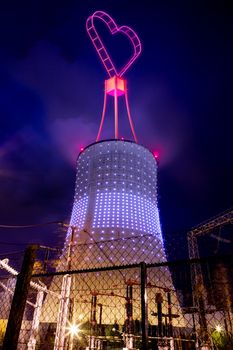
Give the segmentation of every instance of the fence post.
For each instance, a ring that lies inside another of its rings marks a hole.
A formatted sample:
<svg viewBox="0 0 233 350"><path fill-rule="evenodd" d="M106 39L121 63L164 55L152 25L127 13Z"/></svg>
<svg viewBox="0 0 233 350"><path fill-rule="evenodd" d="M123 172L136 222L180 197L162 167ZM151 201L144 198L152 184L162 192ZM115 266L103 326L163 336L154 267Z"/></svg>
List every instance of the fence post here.
<svg viewBox="0 0 233 350"><path fill-rule="evenodd" d="M148 348L148 313L147 294L147 269L145 261L140 263L141 281L141 319L142 339L142 350L147 350Z"/></svg>
<svg viewBox="0 0 233 350"><path fill-rule="evenodd" d="M17 280L13 297L9 316L5 335L2 350L16 350L17 348L20 331L24 313L28 293L35 260L38 247L37 245L33 245L28 247L25 251L22 265L21 270L17 277Z"/></svg>

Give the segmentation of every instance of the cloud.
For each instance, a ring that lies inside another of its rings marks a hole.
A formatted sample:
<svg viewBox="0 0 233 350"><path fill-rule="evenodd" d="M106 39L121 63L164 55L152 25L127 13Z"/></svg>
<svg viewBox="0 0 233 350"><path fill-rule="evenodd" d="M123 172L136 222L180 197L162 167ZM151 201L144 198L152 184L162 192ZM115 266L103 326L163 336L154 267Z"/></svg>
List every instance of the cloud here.
<svg viewBox="0 0 233 350"><path fill-rule="evenodd" d="M174 162L181 154L185 145L187 148L188 139L191 135L191 128L189 116L182 105L177 103L167 85L160 79L152 85L145 83L146 88L142 90L137 89L137 96L134 92L134 100L132 104L132 110L135 117L136 130L138 130L138 136L142 143L150 149L153 150L157 150L159 154L160 166L164 167Z"/></svg>
<svg viewBox="0 0 233 350"><path fill-rule="evenodd" d="M46 117L44 121L44 130L46 130L60 153L69 161L73 161L79 152L80 147L94 141L96 137L100 115L96 113L98 101L94 92L102 89L97 88L98 82L92 69L87 69L83 63L77 62L75 64L65 61L57 49L49 44L41 41L37 46L33 48L27 58L17 63L15 67L14 75L18 80L39 95L43 104Z"/></svg>
<svg viewBox="0 0 233 350"><path fill-rule="evenodd" d="M96 69L86 65L84 61L78 61L74 63L66 61L57 48L46 42L39 42L30 52L27 58L17 63L15 71L15 76L40 96L46 116L44 120L44 126L61 156L69 162L75 164L75 160L81 147L95 141L101 117L103 98L103 81L104 73L100 76L96 73ZM177 103L165 81L161 79L151 82L151 78L145 76L145 81L138 80L134 82L131 78L129 95L132 114L139 141L152 150L157 150L160 155L160 166L164 167L172 163L178 157L190 134L190 127L187 114L182 105ZM112 138L114 134L113 125L113 102L109 96L107 109L102 138ZM120 115L119 119L120 135L126 138L132 138L125 108L121 97L120 104Z"/></svg>
<svg viewBox="0 0 233 350"><path fill-rule="evenodd" d="M66 119L59 118L50 123L49 128L51 136L55 144L59 151L70 164L74 165L77 157L81 149L91 143L95 140L96 134L96 126L93 122L88 121L83 117L78 117L74 118L70 118Z"/></svg>

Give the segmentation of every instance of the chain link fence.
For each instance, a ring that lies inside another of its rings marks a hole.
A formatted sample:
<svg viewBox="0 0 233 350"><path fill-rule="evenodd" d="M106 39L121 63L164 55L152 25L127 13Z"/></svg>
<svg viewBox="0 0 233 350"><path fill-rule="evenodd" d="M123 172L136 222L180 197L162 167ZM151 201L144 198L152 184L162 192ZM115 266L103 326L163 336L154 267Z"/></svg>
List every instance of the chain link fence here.
<svg viewBox="0 0 233 350"><path fill-rule="evenodd" d="M36 247L36 257L24 260L20 276L11 265L11 261L1 260L0 296L1 300L0 313L0 348L5 349L45 349L63 350L80 349L92 350L117 349L157 349L161 350L228 349L233 349L233 291L232 256L223 256L189 260L171 261L160 260L156 251L155 263L134 263L132 250L127 258L131 240L118 241L113 242L109 241L75 246L71 244L63 250L57 250L44 247ZM6 337L18 332L6 328L19 323L19 335L15 347L7 345ZM145 258L151 253L149 249L151 241L147 240L143 247L148 250L140 258ZM125 261L121 264L116 264L123 254ZM85 259L85 251L88 255L89 260ZM14 308L18 312L12 313ZM20 319L19 310L22 314ZM133 263L129 264L130 259Z"/></svg>

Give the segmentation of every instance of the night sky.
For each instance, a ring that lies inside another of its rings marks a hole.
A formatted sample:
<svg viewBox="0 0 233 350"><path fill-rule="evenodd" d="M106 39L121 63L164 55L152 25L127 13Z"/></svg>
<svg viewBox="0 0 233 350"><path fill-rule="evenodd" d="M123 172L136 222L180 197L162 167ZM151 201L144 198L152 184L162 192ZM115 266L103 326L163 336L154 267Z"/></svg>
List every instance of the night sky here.
<svg viewBox="0 0 233 350"><path fill-rule="evenodd" d="M107 11L119 24L129 25L138 33L143 45L143 53L126 74L128 82L130 104L137 134L140 143L159 153L159 205L163 232L168 242L185 242L185 234L192 227L232 206L233 192L232 188L233 170L232 158L233 74L233 6L223 1L119 1L13 1L1 2L0 9L0 205L0 224L18 225L40 223L57 220L69 221L73 201L75 181L75 163L79 150L95 140L100 120L103 100L103 83L107 76L85 30L86 18L97 10ZM1 229L1 251L14 250L7 242L18 245L34 242L49 245L63 246L62 232L55 227L14 230ZM117 66L121 66L131 53L131 48L126 38L120 35L112 37L102 23L97 23L98 27ZM113 138L113 117L109 106L104 132L105 138ZM119 120L120 135L127 138L130 134L124 109Z"/></svg>

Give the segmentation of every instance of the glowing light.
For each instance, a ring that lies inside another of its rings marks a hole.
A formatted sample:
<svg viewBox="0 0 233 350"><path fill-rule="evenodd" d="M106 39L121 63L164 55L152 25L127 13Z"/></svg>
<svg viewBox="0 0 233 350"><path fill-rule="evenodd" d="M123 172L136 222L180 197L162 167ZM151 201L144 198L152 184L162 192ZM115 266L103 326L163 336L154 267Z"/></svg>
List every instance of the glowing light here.
<svg viewBox="0 0 233 350"><path fill-rule="evenodd" d="M215 329L219 334L222 330L222 329L221 325L216 325Z"/></svg>
<svg viewBox="0 0 233 350"><path fill-rule="evenodd" d="M84 197L78 200L75 200L75 203L74 203L71 217L70 226L75 226L77 231L79 231L84 228L84 224L86 216L87 209L88 203L88 197L84 195ZM69 228L67 232L67 236L68 238L71 233L71 228ZM82 190L83 189L80 189L80 193Z"/></svg>
<svg viewBox="0 0 233 350"><path fill-rule="evenodd" d="M86 29L97 52L109 76L109 79L105 81L104 101L102 114L101 121L96 141L99 141L102 130L104 120L105 116L107 99L107 95L112 95L114 98L114 113L115 139L118 139L118 97L124 94L125 98L125 102L131 130L133 134L135 142L137 142L137 138L135 132L132 119L131 117L128 99L128 95L126 85L126 80L122 79L123 74L126 72L140 54L141 52L141 43L137 35L130 27L126 26L118 26L112 18L106 13L102 11L96 11L93 15L89 16L86 23ZM124 35L128 38L131 43L133 47L133 54L120 71L118 72L114 65L112 60L99 35L96 29L94 21L95 18L97 18L104 22L112 34L120 33Z"/></svg>
<svg viewBox="0 0 233 350"><path fill-rule="evenodd" d="M158 159L159 157L159 152L157 151L155 151L153 152L154 158Z"/></svg>
<svg viewBox="0 0 233 350"><path fill-rule="evenodd" d="M94 212L93 227L109 228L114 226L116 222L117 227L136 230L151 234L161 234L157 204L147 198L138 195L125 192L114 192L114 193L106 191L98 193L96 200Z"/></svg>
<svg viewBox="0 0 233 350"><path fill-rule="evenodd" d="M137 35L130 27L126 26L118 26L112 18L106 13L102 11L96 11L93 15L88 17L86 24L86 29L97 52L110 78L111 77L116 76L121 77L125 73L140 54L141 52L141 43ZM125 35L130 41L133 47L133 55L123 67L120 72L117 71L98 33L95 27L94 19L97 18L104 22L112 34L121 33Z"/></svg>
<svg viewBox="0 0 233 350"><path fill-rule="evenodd" d="M106 93L112 96L114 96L114 95L116 91L117 96L120 96L124 94L126 90L126 80L116 76L113 77L105 81L105 85Z"/></svg>
<svg viewBox="0 0 233 350"><path fill-rule="evenodd" d="M80 331L79 325L74 323L69 323L68 327L66 328L67 330L67 335L71 335L73 337L78 335Z"/></svg>

